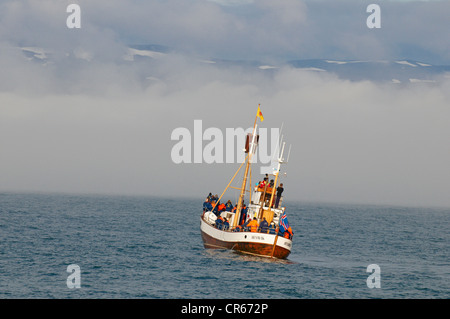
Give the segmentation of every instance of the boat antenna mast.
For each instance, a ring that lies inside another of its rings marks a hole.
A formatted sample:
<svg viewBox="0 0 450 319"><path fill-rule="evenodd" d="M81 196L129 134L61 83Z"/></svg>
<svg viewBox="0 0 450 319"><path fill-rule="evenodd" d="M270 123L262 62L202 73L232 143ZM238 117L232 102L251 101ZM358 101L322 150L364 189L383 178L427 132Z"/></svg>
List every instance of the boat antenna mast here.
<svg viewBox="0 0 450 319"><path fill-rule="evenodd" d="M272 207L273 201L275 196L275 192L277 185L279 177L280 170L281 168L281 164L287 164L289 160L291 148L291 144L289 147L288 155L286 160L284 157L283 158L286 143L283 141L283 137L282 135L280 142L282 146L280 152L279 150L279 155L277 161L278 161L278 165L276 169L274 167L274 173L275 177L274 186L272 189L272 192L269 205L269 208Z"/></svg>

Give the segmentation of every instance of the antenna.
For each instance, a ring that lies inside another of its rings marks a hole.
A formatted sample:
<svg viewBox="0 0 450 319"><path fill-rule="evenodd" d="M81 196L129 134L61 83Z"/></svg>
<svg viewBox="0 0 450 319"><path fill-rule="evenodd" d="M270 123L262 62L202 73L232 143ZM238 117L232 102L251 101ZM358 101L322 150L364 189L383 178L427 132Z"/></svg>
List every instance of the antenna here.
<svg viewBox="0 0 450 319"><path fill-rule="evenodd" d="M285 142L283 142L283 144L279 159L280 162L283 162L283 157L285 145Z"/></svg>
<svg viewBox="0 0 450 319"><path fill-rule="evenodd" d="M281 140L279 139L278 138L277 142L274 152L273 151L272 162L274 162L276 158L277 160L279 156L279 147L281 142L283 138L282 134L281 136ZM281 127L279 133L280 135L281 133L283 128L284 122L282 122ZM277 159L276 156L276 155L278 155Z"/></svg>
<svg viewBox="0 0 450 319"><path fill-rule="evenodd" d="M278 149L278 159L281 158L283 152L282 149ZM285 136L281 135L280 143L284 145L283 139L284 137Z"/></svg>
<svg viewBox="0 0 450 319"><path fill-rule="evenodd" d="M288 155L287 159L285 163L288 163L290 155L292 143L289 147Z"/></svg>

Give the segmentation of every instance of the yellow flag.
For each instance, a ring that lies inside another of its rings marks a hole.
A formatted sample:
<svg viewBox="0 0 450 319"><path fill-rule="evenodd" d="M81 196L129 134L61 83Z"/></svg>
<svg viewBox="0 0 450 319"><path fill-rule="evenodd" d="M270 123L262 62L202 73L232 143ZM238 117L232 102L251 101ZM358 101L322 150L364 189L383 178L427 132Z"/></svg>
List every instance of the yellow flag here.
<svg viewBox="0 0 450 319"><path fill-rule="evenodd" d="M261 121L264 121L264 118L259 106L258 105L257 117L259 117Z"/></svg>

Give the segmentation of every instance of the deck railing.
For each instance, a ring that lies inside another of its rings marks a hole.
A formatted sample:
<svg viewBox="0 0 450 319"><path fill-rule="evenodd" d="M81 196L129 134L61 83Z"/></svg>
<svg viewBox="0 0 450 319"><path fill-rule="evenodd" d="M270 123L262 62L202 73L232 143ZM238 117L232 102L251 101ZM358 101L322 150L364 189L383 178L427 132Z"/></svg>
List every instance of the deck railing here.
<svg viewBox="0 0 450 319"><path fill-rule="evenodd" d="M246 227L238 226L234 227L221 224L216 224L212 226L220 230L231 232L252 232L250 228L252 227ZM253 233L259 233L276 235L277 231L276 229L272 228L267 229L267 231L261 231L260 227L259 226L256 232L253 231ZM287 233L288 237L288 239L292 239L292 237L289 233L286 232L278 232L278 235L284 238L286 233Z"/></svg>

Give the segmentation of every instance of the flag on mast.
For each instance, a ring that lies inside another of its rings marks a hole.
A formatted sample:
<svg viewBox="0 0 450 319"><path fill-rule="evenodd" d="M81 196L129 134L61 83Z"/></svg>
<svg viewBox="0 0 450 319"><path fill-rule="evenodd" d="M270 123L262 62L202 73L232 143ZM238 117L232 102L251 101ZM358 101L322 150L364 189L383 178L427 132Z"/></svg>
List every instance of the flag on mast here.
<svg viewBox="0 0 450 319"><path fill-rule="evenodd" d="M264 118L262 113L260 109L260 106L258 105L257 117L259 117L261 121L264 121Z"/></svg>

